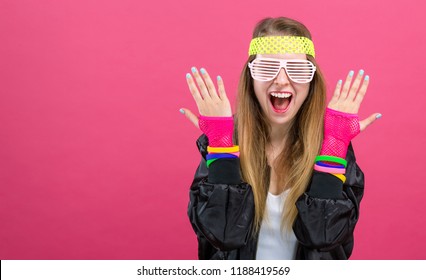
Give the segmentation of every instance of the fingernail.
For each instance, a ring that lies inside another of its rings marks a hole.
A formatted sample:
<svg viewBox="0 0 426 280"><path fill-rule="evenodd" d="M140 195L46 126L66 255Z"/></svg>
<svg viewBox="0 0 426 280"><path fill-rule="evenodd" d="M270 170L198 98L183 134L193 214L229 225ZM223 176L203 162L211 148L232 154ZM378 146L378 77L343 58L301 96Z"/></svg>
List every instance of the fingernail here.
<svg viewBox="0 0 426 280"><path fill-rule="evenodd" d="M339 80L338 83L340 86L342 84L342 80Z"/></svg>
<svg viewBox="0 0 426 280"><path fill-rule="evenodd" d="M365 77L366 82L367 81L369 80L369 76L367 74Z"/></svg>
<svg viewBox="0 0 426 280"><path fill-rule="evenodd" d="M360 76L364 75L364 70L360 70L359 73Z"/></svg>
<svg viewBox="0 0 426 280"><path fill-rule="evenodd" d="M191 76L188 72L186 75L187 80L188 79L192 77Z"/></svg>
<svg viewBox="0 0 426 280"><path fill-rule="evenodd" d="M220 81L222 80L221 76L217 76L217 80Z"/></svg>
<svg viewBox="0 0 426 280"><path fill-rule="evenodd" d="M186 113L185 112L182 108L178 111L182 114Z"/></svg>
<svg viewBox="0 0 426 280"><path fill-rule="evenodd" d="M376 115L376 119L380 119L382 117L382 113L381 115L380 113Z"/></svg>
<svg viewBox="0 0 426 280"><path fill-rule="evenodd" d="M191 69L192 73L196 73L197 71L196 67L192 67Z"/></svg>
<svg viewBox="0 0 426 280"><path fill-rule="evenodd" d="M354 71L352 69L349 73L349 77L352 77L354 73Z"/></svg>
<svg viewBox="0 0 426 280"><path fill-rule="evenodd" d="M206 73L206 70L203 68L201 68L200 71L203 75L204 74Z"/></svg>

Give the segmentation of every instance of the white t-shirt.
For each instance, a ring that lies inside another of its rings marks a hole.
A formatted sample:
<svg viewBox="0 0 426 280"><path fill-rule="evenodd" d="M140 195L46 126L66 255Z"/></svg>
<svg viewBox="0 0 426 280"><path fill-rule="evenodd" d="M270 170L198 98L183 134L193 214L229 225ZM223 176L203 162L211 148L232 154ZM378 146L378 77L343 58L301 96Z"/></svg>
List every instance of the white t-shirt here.
<svg viewBox="0 0 426 280"><path fill-rule="evenodd" d="M279 195L274 195L268 192L266 207L266 218L263 219L259 234L256 257L259 260L275 260L294 259L295 257L297 241L293 231L289 232L281 232L281 220L282 210L288 194L288 189Z"/></svg>

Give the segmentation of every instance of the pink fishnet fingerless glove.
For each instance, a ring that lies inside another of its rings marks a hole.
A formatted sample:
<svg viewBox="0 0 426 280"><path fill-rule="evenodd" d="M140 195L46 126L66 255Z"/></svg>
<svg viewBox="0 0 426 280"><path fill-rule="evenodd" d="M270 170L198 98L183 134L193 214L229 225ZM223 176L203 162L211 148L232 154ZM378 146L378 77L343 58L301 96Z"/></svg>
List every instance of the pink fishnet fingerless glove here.
<svg viewBox="0 0 426 280"><path fill-rule="evenodd" d="M327 155L336 156L341 158L345 158L350 141L357 135L360 133L360 128L359 119L357 114L350 114L341 112L328 108L327 108L325 113L324 134L324 138L321 151L321 155Z"/></svg>
<svg viewBox="0 0 426 280"><path fill-rule="evenodd" d="M214 147L232 147L233 143L232 139L234 126L233 117L211 117L199 116L199 126L201 130L208 138L209 142L209 146Z"/></svg>

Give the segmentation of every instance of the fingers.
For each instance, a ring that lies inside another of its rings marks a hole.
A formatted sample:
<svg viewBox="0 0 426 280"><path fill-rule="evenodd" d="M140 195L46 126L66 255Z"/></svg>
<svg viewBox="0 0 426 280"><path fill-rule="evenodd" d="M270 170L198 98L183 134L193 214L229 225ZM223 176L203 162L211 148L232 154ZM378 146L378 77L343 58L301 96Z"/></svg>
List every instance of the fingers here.
<svg viewBox="0 0 426 280"><path fill-rule="evenodd" d="M364 70L360 70L353 81L354 75L354 71L351 70L348 74L343 84L340 79L337 84L334 92L332 98L329 103L329 107L336 110L348 113L358 113L361 104L367 91L368 86L369 82L369 77L367 74L364 78Z"/></svg>
<svg viewBox="0 0 426 280"><path fill-rule="evenodd" d="M197 104L198 110L200 115L207 116L214 116L218 117L225 116L232 116L232 109L229 101L227 98L224 86L222 79L218 76L218 92L216 89L214 84L206 70L204 68L200 68L200 74L194 66L192 69L193 76L188 73L186 77L189 88Z"/></svg>
<svg viewBox="0 0 426 280"><path fill-rule="evenodd" d="M188 109L184 108L182 108L181 107L180 112L186 116L188 120L192 122L198 129L199 127L199 122L198 117L194 114Z"/></svg>
<svg viewBox="0 0 426 280"><path fill-rule="evenodd" d="M354 101L358 108L360 107L361 103L363 100L367 91L367 90L369 83L369 77L367 74L364 79L360 89L357 95L356 96Z"/></svg>
<svg viewBox="0 0 426 280"><path fill-rule="evenodd" d="M186 80L191 93L193 97L197 104L198 105L203 99L192 77L188 72L186 75Z"/></svg>
<svg viewBox="0 0 426 280"><path fill-rule="evenodd" d="M212 99L216 99L219 98L218 94L217 94L215 86L212 81L209 75L205 69L203 68L201 68L200 71L207 87L209 95Z"/></svg>
<svg viewBox="0 0 426 280"><path fill-rule="evenodd" d="M206 86L206 85L203 80L196 68L197 67L192 67L191 70L197 84L200 90L201 95L203 99L210 98L210 95Z"/></svg>
<svg viewBox="0 0 426 280"><path fill-rule="evenodd" d="M354 72L354 71L351 70L346 78L340 97L341 98L346 99L348 95L349 91L353 76Z"/></svg>
<svg viewBox="0 0 426 280"><path fill-rule="evenodd" d="M224 83L221 77L222 76L217 76L217 82L218 86L219 96L221 99L226 100L227 98L226 92L225 90Z"/></svg>
<svg viewBox="0 0 426 280"><path fill-rule="evenodd" d="M379 113L374 113L367 118L361 121L360 122L360 130L361 132L365 130L368 126L375 122L376 120L382 117L383 116Z"/></svg>
<svg viewBox="0 0 426 280"><path fill-rule="evenodd" d="M350 100L354 100L359 88L359 86L363 77L364 73L364 70L360 70L356 76L354 81L351 87L347 98Z"/></svg>
<svg viewBox="0 0 426 280"><path fill-rule="evenodd" d="M197 71L196 67L192 67L191 70L193 74L194 78L193 80L191 74L187 74L188 81L190 82L194 80L195 78L195 82L192 83L190 90L195 92L204 99L209 98L216 99L220 97L220 92L219 95L216 91L216 90L215 86L207 71L203 68L201 68L199 72ZM222 92L224 92L223 82L222 84ZM200 90L198 92L198 88L196 86L197 84ZM218 82L219 80L219 75L218 77ZM226 92L225 95L226 97Z"/></svg>
<svg viewBox="0 0 426 280"><path fill-rule="evenodd" d="M334 93L330 102L337 102L337 101L340 97L342 85L342 80L339 80L336 86Z"/></svg>

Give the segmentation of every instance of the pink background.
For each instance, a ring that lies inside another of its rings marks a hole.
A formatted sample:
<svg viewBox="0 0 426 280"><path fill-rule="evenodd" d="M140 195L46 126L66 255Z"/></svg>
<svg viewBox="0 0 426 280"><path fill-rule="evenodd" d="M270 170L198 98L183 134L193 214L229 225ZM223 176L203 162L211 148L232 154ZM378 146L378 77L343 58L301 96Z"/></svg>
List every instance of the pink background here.
<svg viewBox="0 0 426 280"><path fill-rule="evenodd" d="M358 160L366 175L366 188L356 235L353 259L426 259L425 183L422 177L425 157L425 112L426 96L424 88L426 54L424 4L420 1L328 1L210 1L64 0L1 0L0 8L0 259L196 259L197 244L186 214L189 186L199 159L195 144L199 132L178 111L180 107L196 108L185 82L185 75L191 66L204 67L213 75L222 75L229 97L234 100L239 75L246 57L252 30L256 22L267 16L288 16L302 21L312 32L318 60L325 74L331 92L338 79L344 78L349 70L364 69L372 80L360 113L363 118L377 111L384 116L353 141Z"/></svg>

